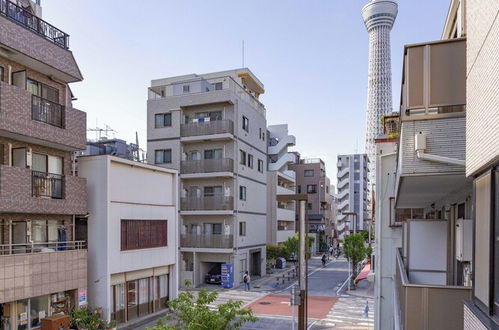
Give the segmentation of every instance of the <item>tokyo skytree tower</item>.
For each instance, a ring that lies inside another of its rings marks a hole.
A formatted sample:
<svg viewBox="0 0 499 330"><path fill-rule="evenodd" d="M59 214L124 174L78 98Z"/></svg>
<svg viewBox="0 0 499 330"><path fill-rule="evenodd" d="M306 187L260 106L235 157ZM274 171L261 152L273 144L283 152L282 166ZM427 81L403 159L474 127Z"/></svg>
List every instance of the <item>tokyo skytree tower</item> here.
<svg viewBox="0 0 499 330"><path fill-rule="evenodd" d="M374 138L383 133L383 126L381 122L382 117L392 112L392 93L391 70L390 43L390 33L398 12L398 6L396 2L392 0L372 0L362 8L362 16L369 35L369 53L368 76L367 122L366 143L366 152L369 158L369 177L371 185L375 184L375 163L376 159Z"/></svg>

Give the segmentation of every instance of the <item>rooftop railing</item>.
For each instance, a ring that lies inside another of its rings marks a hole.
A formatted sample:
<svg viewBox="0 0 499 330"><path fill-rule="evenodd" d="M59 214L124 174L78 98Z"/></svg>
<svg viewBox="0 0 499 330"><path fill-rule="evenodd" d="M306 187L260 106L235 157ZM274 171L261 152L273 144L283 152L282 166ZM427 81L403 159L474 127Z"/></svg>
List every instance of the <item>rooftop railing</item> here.
<svg viewBox="0 0 499 330"><path fill-rule="evenodd" d="M30 11L8 0L0 0L0 14L4 16L34 33L46 39L60 47L65 49L69 49L69 35L53 26L30 12Z"/></svg>
<svg viewBox="0 0 499 330"><path fill-rule="evenodd" d="M46 242L26 243L0 244L0 255L24 254L33 253L43 253L60 251L73 250L77 250L86 249L86 241L57 241L53 242Z"/></svg>

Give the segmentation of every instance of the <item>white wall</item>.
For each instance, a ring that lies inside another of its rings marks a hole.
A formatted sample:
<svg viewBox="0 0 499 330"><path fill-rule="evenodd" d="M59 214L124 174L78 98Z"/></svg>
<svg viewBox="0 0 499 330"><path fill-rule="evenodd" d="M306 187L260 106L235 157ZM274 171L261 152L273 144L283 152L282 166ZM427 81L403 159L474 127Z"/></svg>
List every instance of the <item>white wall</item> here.
<svg viewBox="0 0 499 330"><path fill-rule="evenodd" d="M79 157L79 174L87 179L88 190L90 194L88 227L89 237L88 279L89 303L96 307L103 307L105 314L109 316L111 300L110 293L111 287L110 280L111 274L120 273L157 267L171 265L170 272L171 282L170 286L171 294L170 298L175 298L177 294L178 269L177 264L178 238L177 201L177 175L175 171L167 171L158 167L129 161L110 156ZM168 247L125 251L121 251L121 219L154 220L168 220Z"/></svg>

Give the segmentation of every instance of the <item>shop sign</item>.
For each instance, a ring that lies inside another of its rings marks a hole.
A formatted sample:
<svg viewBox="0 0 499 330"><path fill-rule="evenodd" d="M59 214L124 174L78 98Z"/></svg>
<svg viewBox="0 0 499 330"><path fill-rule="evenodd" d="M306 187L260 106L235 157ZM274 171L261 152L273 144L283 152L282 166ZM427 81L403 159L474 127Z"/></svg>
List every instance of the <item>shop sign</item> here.
<svg viewBox="0 0 499 330"><path fill-rule="evenodd" d="M83 307L87 305L87 290L85 289L80 289L78 295L78 305L79 307Z"/></svg>

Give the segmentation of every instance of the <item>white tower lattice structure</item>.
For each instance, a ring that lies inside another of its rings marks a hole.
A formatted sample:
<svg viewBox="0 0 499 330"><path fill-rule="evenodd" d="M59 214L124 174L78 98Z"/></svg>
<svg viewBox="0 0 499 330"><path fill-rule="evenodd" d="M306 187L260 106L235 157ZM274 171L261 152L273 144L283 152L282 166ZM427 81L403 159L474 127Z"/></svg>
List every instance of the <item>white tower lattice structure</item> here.
<svg viewBox="0 0 499 330"><path fill-rule="evenodd" d="M391 71L390 40L390 33L398 12L398 6L396 2L391 0L372 0L362 8L362 16L369 35L369 54L368 77L367 121L366 144L366 152L369 158L369 177L371 185L375 184L375 145L374 140L378 135L383 134L383 126L381 122L382 117L392 112L392 94Z"/></svg>

